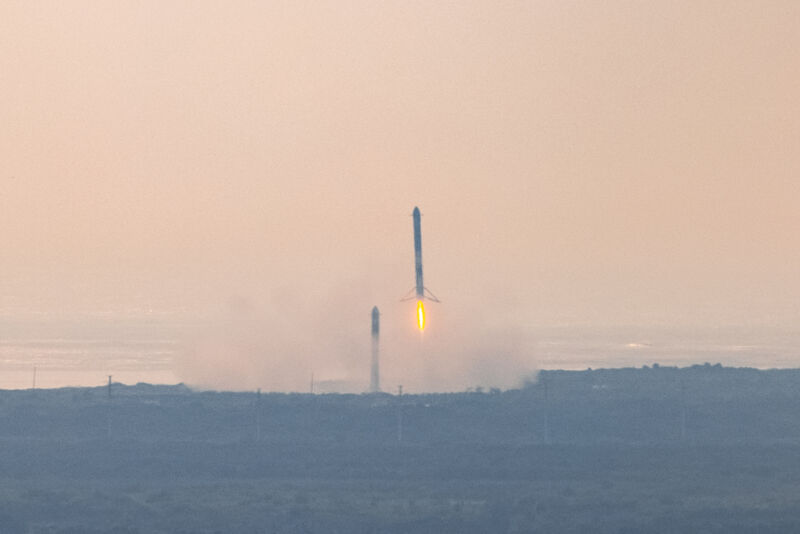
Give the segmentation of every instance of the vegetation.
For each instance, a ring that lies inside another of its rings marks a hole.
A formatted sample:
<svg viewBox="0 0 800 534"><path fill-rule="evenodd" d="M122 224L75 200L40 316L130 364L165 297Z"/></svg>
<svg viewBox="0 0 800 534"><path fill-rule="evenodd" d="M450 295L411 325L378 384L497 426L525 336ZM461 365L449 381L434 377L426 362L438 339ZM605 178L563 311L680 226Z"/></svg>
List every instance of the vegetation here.
<svg viewBox="0 0 800 534"><path fill-rule="evenodd" d="M182 386L114 385L111 399L104 388L0 392L0 533L21 533L475 532L800 532L800 415L800 370L763 371L706 365L687 368L652 368L543 373L538 382L518 390L427 395L314 395L194 392Z"/></svg>

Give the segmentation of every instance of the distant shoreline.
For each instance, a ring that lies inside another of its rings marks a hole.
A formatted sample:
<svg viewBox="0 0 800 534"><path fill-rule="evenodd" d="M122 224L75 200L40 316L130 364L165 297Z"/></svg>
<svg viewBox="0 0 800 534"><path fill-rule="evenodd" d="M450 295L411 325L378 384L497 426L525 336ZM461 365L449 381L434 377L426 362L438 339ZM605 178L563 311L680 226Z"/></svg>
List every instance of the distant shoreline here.
<svg viewBox="0 0 800 534"><path fill-rule="evenodd" d="M643 374L662 373L666 375L700 371L730 373L742 372L750 374L754 373L785 373L800 376L800 367L774 367L762 368L750 366L725 366L720 363L705 362L686 366L672 366L655 363L639 366L575 369L541 369L535 373L536 378L527 381L518 387L506 388L497 388L478 385L461 390L441 391L416 391L406 388L402 396L449 395L457 395L467 393L492 393L516 391L537 385L539 375L570 377L583 376L587 374L641 373ZM218 389L186 384L182 382L172 383L153 383L145 382L129 383L113 380L111 389L132 393L138 390L150 393L162 392L238 394L247 395L259 393L264 395L275 394L286 395L317 396L321 395L370 396L378 395L397 396L396 391L384 391L377 393L368 392L365 387L363 392L316 391L312 394L308 391L291 391L259 389ZM99 385L73 385L54 387L0 388L0 392L76 391L108 391L108 383Z"/></svg>

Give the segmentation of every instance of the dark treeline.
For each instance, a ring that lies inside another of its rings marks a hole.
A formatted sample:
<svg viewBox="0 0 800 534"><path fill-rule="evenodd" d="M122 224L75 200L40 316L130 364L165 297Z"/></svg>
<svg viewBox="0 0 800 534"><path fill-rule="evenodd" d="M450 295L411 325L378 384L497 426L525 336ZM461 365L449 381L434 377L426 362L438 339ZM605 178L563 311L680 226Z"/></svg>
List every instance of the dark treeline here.
<svg viewBox="0 0 800 534"><path fill-rule="evenodd" d="M763 371L704 365L691 367L542 372L537 381L517 390L415 395L327 395L194 392L183 386L112 385L110 398L106 388L0 391L0 504L0 532L498 532L800 532L800 370Z"/></svg>

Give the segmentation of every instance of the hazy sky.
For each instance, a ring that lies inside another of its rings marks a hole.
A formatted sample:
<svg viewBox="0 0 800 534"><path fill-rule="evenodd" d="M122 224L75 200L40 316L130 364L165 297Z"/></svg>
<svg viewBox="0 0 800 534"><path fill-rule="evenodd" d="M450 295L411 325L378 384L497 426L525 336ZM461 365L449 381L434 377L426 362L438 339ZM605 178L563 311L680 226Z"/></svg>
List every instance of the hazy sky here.
<svg viewBox="0 0 800 534"><path fill-rule="evenodd" d="M469 354L506 354L513 372L536 364L524 346L540 326L564 325L792 326L800 321L800 98L800 2L429 2L204 2L42 2L5 0L0 8L0 308L7 315L34 311L127 313L147 309L215 320L221 332L203 332L181 364L189 377L231 348L269 362L257 374L289 374L274 383L305 383L307 371L288 368L329 365L331 376L346 376L368 351L369 311L376 303L384 312L387 360L398 365L411 350L432 376L450 372L453 360L484 363L455 365L465 376L488 361ZM429 340L413 342L413 310L398 301L413 284L411 209L422 209L426 283L445 303L429 306ZM242 385L234 369L226 386Z"/></svg>

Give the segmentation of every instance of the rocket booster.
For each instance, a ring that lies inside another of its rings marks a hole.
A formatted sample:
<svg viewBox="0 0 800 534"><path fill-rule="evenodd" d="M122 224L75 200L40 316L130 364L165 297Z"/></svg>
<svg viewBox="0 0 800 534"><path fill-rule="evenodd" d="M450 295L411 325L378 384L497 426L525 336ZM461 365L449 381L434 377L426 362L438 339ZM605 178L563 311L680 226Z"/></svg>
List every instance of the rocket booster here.
<svg viewBox="0 0 800 534"><path fill-rule="evenodd" d="M408 295L402 300L409 300L415 298L418 302L427 299L434 302L440 302L424 284L422 256L421 227L421 216L419 208L415 207L412 213L413 222L414 240L415 272L415 286L410 290Z"/></svg>
<svg viewBox="0 0 800 534"><path fill-rule="evenodd" d="M421 218L419 208L415 207L413 211L414 246L415 260L415 275L416 287L415 285L416 297L420 300L424 298L424 285L423 278L422 255L421 232Z"/></svg>
<svg viewBox="0 0 800 534"><path fill-rule="evenodd" d="M380 315L378 307L374 306L372 310L371 317L372 320L371 325L371 333L373 337L379 336L380 324L379 326L380 320Z"/></svg>
<svg viewBox="0 0 800 534"><path fill-rule="evenodd" d="M378 307L374 305L371 315L371 337L372 341L371 348L371 362L370 385L370 391L376 393L380 391L379 350L380 313Z"/></svg>

